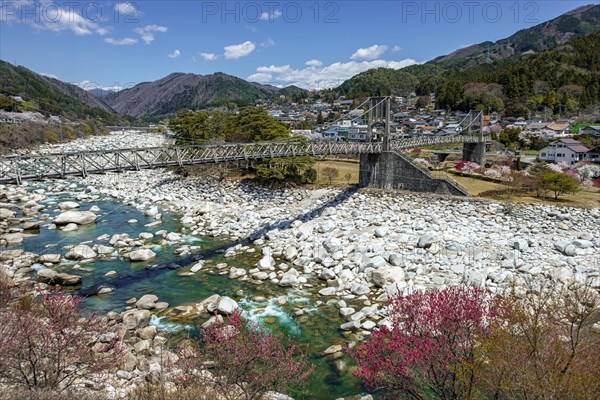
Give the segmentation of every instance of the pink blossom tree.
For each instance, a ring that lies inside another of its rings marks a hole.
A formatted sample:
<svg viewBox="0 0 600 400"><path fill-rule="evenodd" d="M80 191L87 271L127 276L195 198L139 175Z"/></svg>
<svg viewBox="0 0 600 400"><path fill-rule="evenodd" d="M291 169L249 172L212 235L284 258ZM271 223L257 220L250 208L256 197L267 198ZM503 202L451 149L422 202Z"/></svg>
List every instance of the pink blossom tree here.
<svg viewBox="0 0 600 400"><path fill-rule="evenodd" d="M400 393L416 399L431 398L432 393L441 399L469 398L478 361L475 357L475 349L478 338L487 335L487 320L495 314L494 307L496 300L483 290L462 285L438 290L417 291L404 296L400 293L392 297L388 310L388 324L373 332L367 341L349 352L356 361L357 367L355 374L369 390L381 390L384 396L396 398Z"/></svg>
<svg viewBox="0 0 600 400"><path fill-rule="evenodd" d="M462 169L463 172L470 174L476 173L480 171L481 170L481 166L479 164L472 162L466 162Z"/></svg>
<svg viewBox="0 0 600 400"><path fill-rule="evenodd" d="M202 343L193 348L188 348L181 352L179 365L182 371L195 371L195 374L182 374L178 382L190 385L196 384L197 380L227 400L239 399L254 400L262 398L265 392L272 391L283 392L292 389L302 390L314 368L308 362L305 355L289 340L282 340L260 326L242 318L241 311L236 311L225 323L217 322L207 328L201 329Z"/></svg>
<svg viewBox="0 0 600 400"><path fill-rule="evenodd" d="M461 161L454 165L456 166L454 167L456 171L462 171L464 166L466 163L465 161Z"/></svg>
<svg viewBox="0 0 600 400"><path fill-rule="evenodd" d="M92 374L109 370L121 363L122 349L114 338L107 337L107 340L99 341L100 336L108 332L106 321L93 315L87 315L79 308L80 298L62 293L51 293L42 295L39 302L23 300L0 310L0 377L7 382L29 388L44 388L60 391L70 388L77 378L88 377Z"/></svg>
<svg viewBox="0 0 600 400"><path fill-rule="evenodd" d="M455 165L455 169L458 171L463 172L469 174L477 173L481 170L481 166L478 164L473 162L467 161L461 161Z"/></svg>

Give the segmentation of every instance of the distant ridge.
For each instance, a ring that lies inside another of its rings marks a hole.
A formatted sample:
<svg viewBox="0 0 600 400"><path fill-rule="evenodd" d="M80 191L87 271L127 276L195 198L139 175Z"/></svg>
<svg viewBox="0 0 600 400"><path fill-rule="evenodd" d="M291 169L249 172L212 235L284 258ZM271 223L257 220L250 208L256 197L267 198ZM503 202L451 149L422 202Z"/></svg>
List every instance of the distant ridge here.
<svg viewBox="0 0 600 400"><path fill-rule="evenodd" d="M530 52L539 52L565 43L580 36L589 34L600 30L600 5L588 5L577 8L549 21L541 23L531 28L521 30L507 38L492 42L488 41L457 50L447 55L435 58L432 62L444 64L449 61L458 66L472 66Z"/></svg>
<svg viewBox="0 0 600 400"><path fill-rule="evenodd" d="M507 38L494 42L485 42L457 50L447 55L438 57L424 64L409 66L398 70L386 68L373 69L360 73L349 79L333 90L335 94L354 98L364 96L393 95L403 95L413 92L435 92L449 75L468 68L483 67L489 64L491 69L496 63L526 55L538 54L563 45L581 37L600 32L600 5L589 5L575 9L556 18L527 29L519 31Z"/></svg>
<svg viewBox="0 0 600 400"><path fill-rule="evenodd" d="M36 101L40 111L58 115L65 115L69 114L76 117L89 116L104 117L116 112L111 107L99 98L85 90L75 85L63 82L57 79L41 75L22 66L16 66L0 59L0 94L21 96L28 100Z"/></svg>
<svg viewBox="0 0 600 400"><path fill-rule="evenodd" d="M137 116L154 116L172 114L183 108L201 108L211 106L219 106L234 103L241 105L253 104L256 100L271 98L276 95L302 92L303 88L291 87L282 89L272 86L249 82L233 76L220 72L209 75L199 75L191 73L174 73L153 82L145 82L119 92L107 94L101 98L119 113Z"/></svg>

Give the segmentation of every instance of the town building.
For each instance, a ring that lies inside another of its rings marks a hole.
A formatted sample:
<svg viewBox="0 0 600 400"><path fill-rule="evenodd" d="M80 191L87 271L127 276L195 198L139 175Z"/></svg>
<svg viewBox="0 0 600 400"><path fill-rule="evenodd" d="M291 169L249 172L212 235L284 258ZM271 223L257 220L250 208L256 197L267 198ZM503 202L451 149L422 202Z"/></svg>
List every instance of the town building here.
<svg viewBox="0 0 600 400"><path fill-rule="evenodd" d="M538 156L538 160L554 163L565 162L569 164L574 164L580 161L585 161L588 157L588 153L590 150L578 141L570 138L563 138L551 143L546 147L540 150Z"/></svg>

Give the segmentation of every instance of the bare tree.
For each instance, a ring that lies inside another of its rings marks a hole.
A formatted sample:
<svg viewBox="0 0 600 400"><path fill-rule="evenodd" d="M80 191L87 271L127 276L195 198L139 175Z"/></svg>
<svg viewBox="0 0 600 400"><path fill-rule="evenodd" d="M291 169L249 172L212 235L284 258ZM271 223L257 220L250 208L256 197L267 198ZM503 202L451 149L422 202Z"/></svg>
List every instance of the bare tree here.
<svg viewBox="0 0 600 400"><path fill-rule="evenodd" d="M352 178L352 174L350 173L346 173L344 177L347 181L348 185L350 184L350 179Z"/></svg>
<svg viewBox="0 0 600 400"><path fill-rule="evenodd" d="M338 177L339 176L339 172L338 168L332 167L327 167L323 169L323 175L329 180L329 184L331 185L333 179Z"/></svg>

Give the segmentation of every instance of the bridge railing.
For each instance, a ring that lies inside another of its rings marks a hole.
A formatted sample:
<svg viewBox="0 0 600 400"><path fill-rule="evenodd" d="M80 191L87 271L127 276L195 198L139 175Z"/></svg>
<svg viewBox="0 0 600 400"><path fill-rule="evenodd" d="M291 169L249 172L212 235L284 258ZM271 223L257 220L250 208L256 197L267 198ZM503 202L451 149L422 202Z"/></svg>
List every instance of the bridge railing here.
<svg viewBox="0 0 600 400"><path fill-rule="evenodd" d="M10 156L0 158L0 182L4 183L35 179L59 178L71 175L83 175L116 171L145 169L150 168L259 159L298 156L318 156L340 154L348 155L353 154L378 153L382 151L382 143L378 142L365 143L355 142L281 142L205 145L151 147L69 152L22 156ZM391 150L439 144L473 142L477 141L477 137L435 137L402 139L391 143Z"/></svg>

